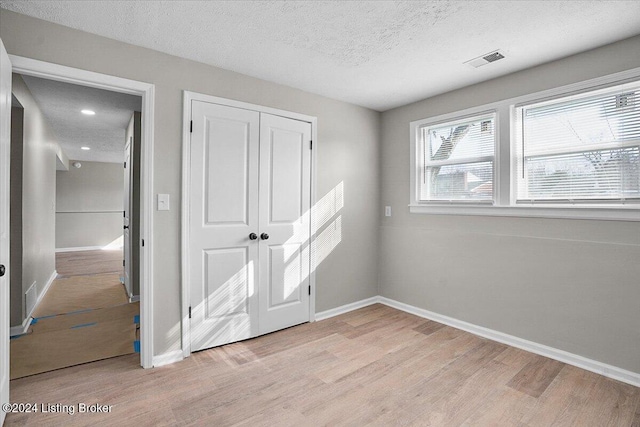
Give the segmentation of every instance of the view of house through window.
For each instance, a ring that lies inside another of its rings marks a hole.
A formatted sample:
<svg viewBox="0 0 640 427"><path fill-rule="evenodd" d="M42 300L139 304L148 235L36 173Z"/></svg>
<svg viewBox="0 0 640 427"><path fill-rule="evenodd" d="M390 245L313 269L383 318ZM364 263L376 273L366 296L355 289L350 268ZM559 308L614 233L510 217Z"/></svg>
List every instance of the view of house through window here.
<svg viewBox="0 0 640 427"><path fill-rule="evenodd" d="M422 175L420 192L422 201L493 201L493 167L495 148L495 114L489 114L456 121L421 127Z"/></svg>
<svg viewBox="0 0 640 427"><path fill-rule="evenodd" d="M515 134L518 138L515 145L517 156L517 202L538 200L567 202L580 201L619 202L623 200L640 198L640 88L637 83L633 86L625 85L580 95L520 107L516 109Z"/></svg>

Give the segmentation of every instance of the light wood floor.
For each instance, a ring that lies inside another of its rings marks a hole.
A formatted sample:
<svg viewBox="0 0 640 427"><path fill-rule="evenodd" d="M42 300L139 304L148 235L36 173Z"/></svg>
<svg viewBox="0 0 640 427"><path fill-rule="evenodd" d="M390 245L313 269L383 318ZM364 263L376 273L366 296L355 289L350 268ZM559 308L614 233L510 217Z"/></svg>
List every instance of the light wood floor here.
<svg viewBox="0 0 640 427"><path fill-rule="evenodd" d="M11 402L96 403L113 406L110 414L7 414L7 425L99 425L142 426L170 425L243 426L462 426L640 426L640 389L558 362L497 343L381 305L375 305L323 321L303 325L254 339L196 353L182 362L149 370L139 369L137 356L125 356L11 381Z"/></svg>
<svg viewBox="0 0 640 427"><path fill-rule="evenodd" d="M123 259L123 250L117 250L109 251L103 250L93 250L89 251L60 252L56 253L56 269L59 275L64 277L71 276L107 273L122 273L123 269L122 263Z"/></svg>

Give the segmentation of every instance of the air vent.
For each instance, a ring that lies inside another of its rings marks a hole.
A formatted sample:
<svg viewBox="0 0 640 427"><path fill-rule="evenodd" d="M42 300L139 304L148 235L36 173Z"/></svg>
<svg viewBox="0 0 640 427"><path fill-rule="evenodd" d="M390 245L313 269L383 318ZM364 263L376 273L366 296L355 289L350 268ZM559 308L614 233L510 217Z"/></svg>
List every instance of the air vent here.
<svg viewBox="0 0 640 427"><path fill-rule="evenodd" d="M493 62L504 58L504 54L503 56L500 52L495 52L493 53L492 53L483 57L487 62Z"/></svg>
<svg viewBox="0 0 640 427"><path fill-rule="evenodd" d="M505 58L505 56L502 52L498 51L494 51L471 60L464 63L477 68L482 66Z"/></svg>

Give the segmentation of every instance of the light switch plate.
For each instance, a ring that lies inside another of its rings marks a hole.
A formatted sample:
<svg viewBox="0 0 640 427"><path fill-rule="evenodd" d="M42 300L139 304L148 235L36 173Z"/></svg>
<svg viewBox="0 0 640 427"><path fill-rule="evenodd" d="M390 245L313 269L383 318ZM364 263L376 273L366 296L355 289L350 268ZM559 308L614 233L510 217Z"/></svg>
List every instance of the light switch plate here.
<svg viewBox="0 0 640 427"><path fill-rule="evenodd" d="M169 211L170 209L170 199L169 194L157 194L157 210L160 211Z"/></svg>
<svg viewBox="0 0 640 427"><path fill-rule="evenodd" d="M391 217L391 206L385 206L385 216L387 217Z"/></svg>

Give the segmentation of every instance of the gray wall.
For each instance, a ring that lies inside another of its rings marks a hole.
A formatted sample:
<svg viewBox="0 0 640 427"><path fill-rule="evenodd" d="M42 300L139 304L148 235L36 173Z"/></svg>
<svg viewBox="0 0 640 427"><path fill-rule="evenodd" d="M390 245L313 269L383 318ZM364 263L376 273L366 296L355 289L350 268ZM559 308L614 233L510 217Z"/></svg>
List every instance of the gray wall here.
<svg viewBox="0 0 640 427"><path fill-rule="evenodd" d="M105 246L122 236L123 215L124 179L123 165L119 163L110 163L81 161L81 168L73 168L71 159L69 171L56 171L56 249L99 246Z"/></svg>
<svg viewBox="0 0 640 427"><path fill-rule="evenodd" d="M195 62L114 41L4 10L0 15L0 35L9 53L64 65L156 84L153 193L168 193L171 197L171 211L154 212L154 353L159 354L180 348L180 235L182 91L187 90L278 108L318 117L318 141L314 146L317 157L317 192L319 199L341 183L344 187L344 207L334 217L341 216L341 241L317 268L317 310L321 311L376 295L377 285L379 181L379 113L370 110Z"/></svg>
<svg viewBox="0 0 640 427"><path fill-rule="evenodd" d="M382 178L381 204L393 206L393 217L381 217L381 241L379 289L381 295L435 312L591 358L640 373L640 223L600 221L456 216L409 214L409 125L411 121L438 115L629 69L640 66L640 36L604 47L385 112L382 116L381 172Z"/></svg>
<svg viewBox="0 0 640 427"><path fill-rule="evenodd" d="M10 170L10 267L10 325L15 326L20 325L24 317L24 293L22 289L22 198L23 140L24 110L14 96L11 114L11 147Z"/></svg>
<svg viewBox="0 0 640 427"><path fill-rule="evenodd" d="M58 145L50 128L23 80L19 75L13 74L12 92L24 109L23 160L22 185L22 292L24 305L24 294L32 284L36 283L38 296L42 291L55 270L55 220L54 216L56 191L55 184L56 153ZM12 311L16 309L14 304ZM23 316L29 313L22 313Z"/></svg>

